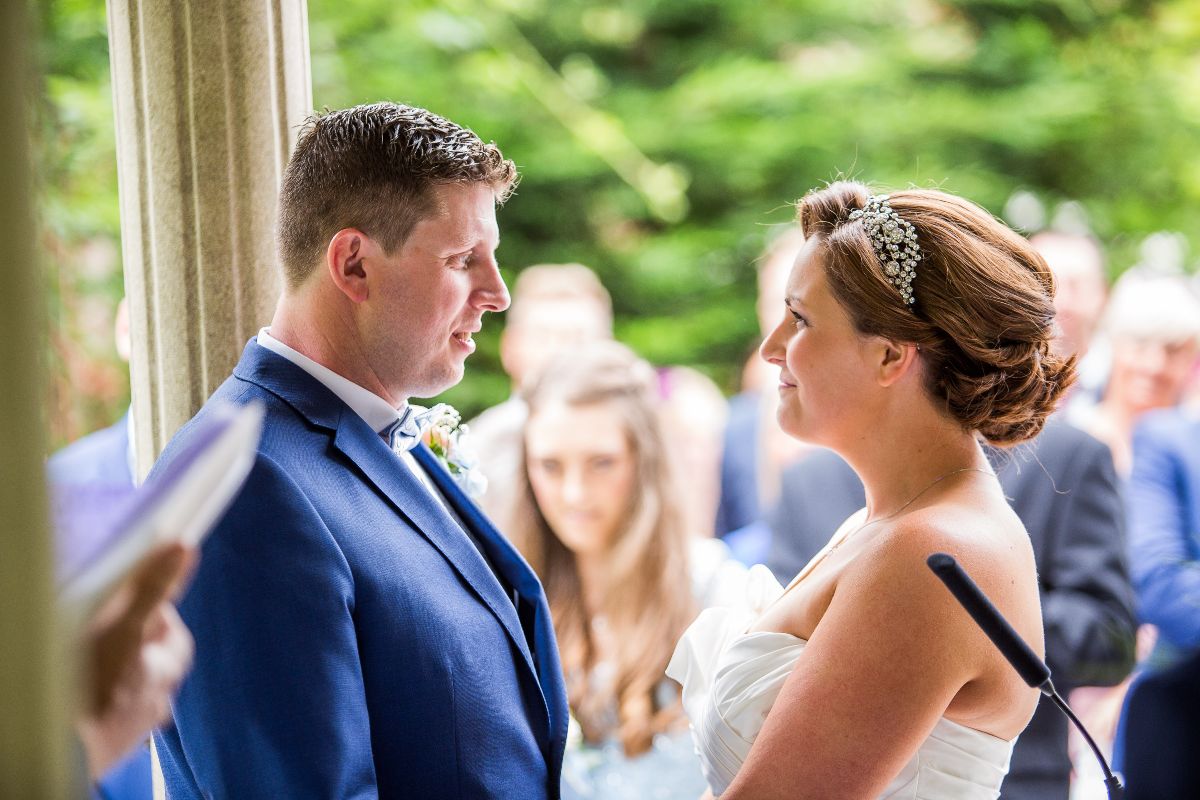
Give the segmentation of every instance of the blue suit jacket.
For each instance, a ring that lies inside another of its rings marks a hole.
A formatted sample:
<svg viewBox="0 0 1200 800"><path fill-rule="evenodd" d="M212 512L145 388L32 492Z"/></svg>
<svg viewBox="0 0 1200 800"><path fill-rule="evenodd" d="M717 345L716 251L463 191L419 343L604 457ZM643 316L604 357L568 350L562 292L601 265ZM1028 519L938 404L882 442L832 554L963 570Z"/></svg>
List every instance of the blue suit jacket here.
<svg viewBox="0 0 1200 800"><path fill-rule="evenodd" d="M196 639L196 663L176 699L172 723L156 735L169 797L180 798L556 798L567 725L567 704L548 606L536 576L423 446L413 451L518 597L515 604L471 540L368 424L304 370L251 341L236 369L211 400L264 403L267 418L256 462L243 491L204 545L200 567L179 609ZM172 440L154 470L162 469L186 441L208 406Z"/></svg>
<svg viewBox="0 0 1200 800"><path fill-rule="evenodd" d="M747 391L732 397L729 402L729 414L723 438L723 450L720 467L720 492L715 527L716 536L721 537L759 521L761 514L758 487L759 416L761 392Z"/></svg>
<svg viewBox="0 0 1200 800"><path fill-rule="evenodd" d="M1150 412L1139 426L1134 437L1134 459L1128 494L1130 563L1142 620L1159 628L1155 659L1158 665L1173 662L1181 652L1200 648L1200 412L1185 410Z"/></svg>
<svg viewBox="0 0 1200 800"><path fill-rule="evenodd" d="M1126 780L1125 800L1162 800L1166 798L1194 798L1200 796L1200 775L1195 766L1196 755L1200 750L1200 717L1195 712L1200 706L1200 650L1195 650L1176 664L1161 671L1145 673L1134 682L1128 695L1121 722L1123 730L1117 744L1116 756Z"/></svg>

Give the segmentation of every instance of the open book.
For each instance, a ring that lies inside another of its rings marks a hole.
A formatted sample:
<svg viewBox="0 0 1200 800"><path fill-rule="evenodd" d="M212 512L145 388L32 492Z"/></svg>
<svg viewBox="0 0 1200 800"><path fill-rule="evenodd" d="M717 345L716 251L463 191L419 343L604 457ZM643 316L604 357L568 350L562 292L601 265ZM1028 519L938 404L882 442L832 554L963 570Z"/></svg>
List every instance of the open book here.
<svg viewBox="0 0 1200 800"><path fill-rule="evenodd" d="M150 551L160 544L175 541L197 546L224 513L238 493L252 467L262 427L263 409L258 403L244 406L225 405L213 408L197 425L188 444L163 470L137 489L115 520L103 524L106 529L95 532L88 558L63 566L59 579L59 597L66 614L77 621L89 615Z"/></svg>

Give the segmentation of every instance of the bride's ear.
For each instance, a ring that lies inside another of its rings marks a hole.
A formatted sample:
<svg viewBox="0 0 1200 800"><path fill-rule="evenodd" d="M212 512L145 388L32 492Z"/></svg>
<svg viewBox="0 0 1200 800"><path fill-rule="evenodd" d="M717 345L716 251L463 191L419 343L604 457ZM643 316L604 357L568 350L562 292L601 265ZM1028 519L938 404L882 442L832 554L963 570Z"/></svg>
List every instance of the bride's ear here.
<svg viewBox="0 0 1200 800"><path fill-rule="evenodd" d="M919 345L880 338L877 341L878 369L878 381L881 386L889 386L893 385L918 368Z"/></svg>

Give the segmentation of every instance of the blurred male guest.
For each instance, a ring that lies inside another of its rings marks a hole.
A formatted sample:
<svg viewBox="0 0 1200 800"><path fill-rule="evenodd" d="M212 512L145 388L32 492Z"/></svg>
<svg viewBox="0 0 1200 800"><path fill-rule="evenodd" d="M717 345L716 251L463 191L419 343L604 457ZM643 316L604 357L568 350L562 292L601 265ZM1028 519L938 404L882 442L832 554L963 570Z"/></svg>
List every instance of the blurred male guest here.
<svg viewBox="0 0 1200 800"><path fill-rule="evenodd" d="M1059 332L1055 347L1061 354L1078 356L1077 379L1068 396L1067 405L1093 406L1098 400L1108 376L1110 354L1107 340L1097 336L1099 324L1105 310L1108 296L1104 253L1096 239L1084 235L1047 231L1035 235L1029 240L1052 269L1055 279L1055 319Z"/></svg>
<svg viewBox="0 0 1200 800"><path fill-rule="evenodd" d="M420 438L434 424L445 460L455 464L453 418L420 414L407 398L437 394L460 380L485 313L503 311L510 301L494 258L499 239L495 212L516 181L515 165L474 133L422 109L380 102L316 116L305 123L283 178L278 210L277 245L285 287L270 327L261 331L212 400L264 403L267 417L256 463L239 498L204 545L202 562L180 611L196 637L196 668L181 689L172 724L157 737L170 798L556 798L567 724L567 705L548 607L535 575L472 503L442 460ZM169 463L194 432L189 424L172 441L155 470Z"/></svg>
<svg viewBox="0 0 1200 800"><path fill-rule="evenodd" d="M1133 683L1121 720L1114 757L1129 779L1128 798L1196 797L1200 779L1193 762L1200 736L1200 598L1200 408L1184 407L1147 413L1135 432L1133 466L1129 486L1130 559L1141 620L1158 628L1153 651Z"/></svg>
<svg viewBox="0 0 1200 800"><path fill-rule="evenodd" d="M521 465L521 435L527 415L527 406L519 393L555 355L588 342L611 339L613 334L613 313L610 295L592 270L582 264L535 264L520 271L513 288L512 299L500 340L501 363L512 383L512 394L506 401L486 410L470 423L470 443L489 485L480 503L491 518L503 524L511 512L510 504Z"/></svg>
<svg viewBox="0 0 1200 800"><path fill-rule="evenodd" d="M53 504L58 565L65 571L70 571L94 558L102 544L99 534L119 519L133 499L136 487L130 431L131 411L127 410L115 424L84 436L52 455L47 462L47 475ZM97 793L105 800L151 800L153 795L150 751L143 734L142 742L98 780ZM127 302L123 298L116 308L114 334L116 352L122 361L129 362L131 345ZM145 734L152 725L147 725L141 733Z"/></svg>
<svg viewBox="0 0 1200 800"><path fill-rule="evenodd" d="M1112 347L1110 376L1099 404L1089 410L1072 413L1071 420L1110 446L1119 476L1128 477L1132 466L1132 445L1134 429L1148 411L1174 407L1180 403L1200 358L1200 299L1192 293L1187 282L1176 276L1147 275L1130 271L1116 284L1103 325Z"/></svg>
<svg viewBox="0 0 1200 800"><path fill-rule="evenodd" d="M1161 800L1165 798L1192 798L1200 796L1200 772L1196 769L1195 756L1200 750L1200 669L1200 650L1196 650L1172 666L1146 675L1132 687L1123 722L1125 730L1121 769L1126 782L1125 800Z"/></svg>
<svg viewBox="0 0 1200 800"><path fill-rule="evenodd" d="M1148 413L1135 434L1133 470L1129 484L1130 556L1141 620L1157 626L1158 634L1149 666L1152 670L1169 666L1200 647L1200 408L1185 407Z"/></svg>
<svg viewBox="0 0 1200 800"><path fill-rule="evenodd" d="M136 488L130 430L131 412L127 410L116 423L82 437L52 455L47 461L47 476L54 506L58 557L67 568L86 562L95 555L97 534L119 518L133 497ZM114 334L116 352L122 361L128 363L131 347L127 301L123 298L116 308ZM149 798L149 773L146 771L147 794Z"/></svg>

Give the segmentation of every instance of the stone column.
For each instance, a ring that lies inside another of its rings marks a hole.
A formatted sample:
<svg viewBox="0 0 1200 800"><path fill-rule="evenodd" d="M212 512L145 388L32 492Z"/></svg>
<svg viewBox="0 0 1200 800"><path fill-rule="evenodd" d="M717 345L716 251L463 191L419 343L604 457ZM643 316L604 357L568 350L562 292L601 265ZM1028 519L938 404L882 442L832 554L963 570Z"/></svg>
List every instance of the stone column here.
<svg viewBox="0 0 1200 800"><path fill-rule="evenodd" d="M0 238L5 244L0 270L0 318L5 324L0 340L0 374L5 375L5 387L0 393L0 798L67 798L71 772L67 756L68 704L66 654L61 646L52 585L52 545L47 522L44 474L45 334L37 234L31 194L29 132L26 113L31 88L27 44L32 35L26 15L32 3L0 3L0 90L0 200Z"/></svg>
<svg viewBox="0 0 1200 800"><path fill-rule="evenodd" d="M278 294L273 229L277 189L300 123L310 110L311 98L306 0L109 0L108 17L117 136L124 270L131 322L133 419L138 471L143 477L164 445L233 369L247 339L269 322Z"/></svg>

